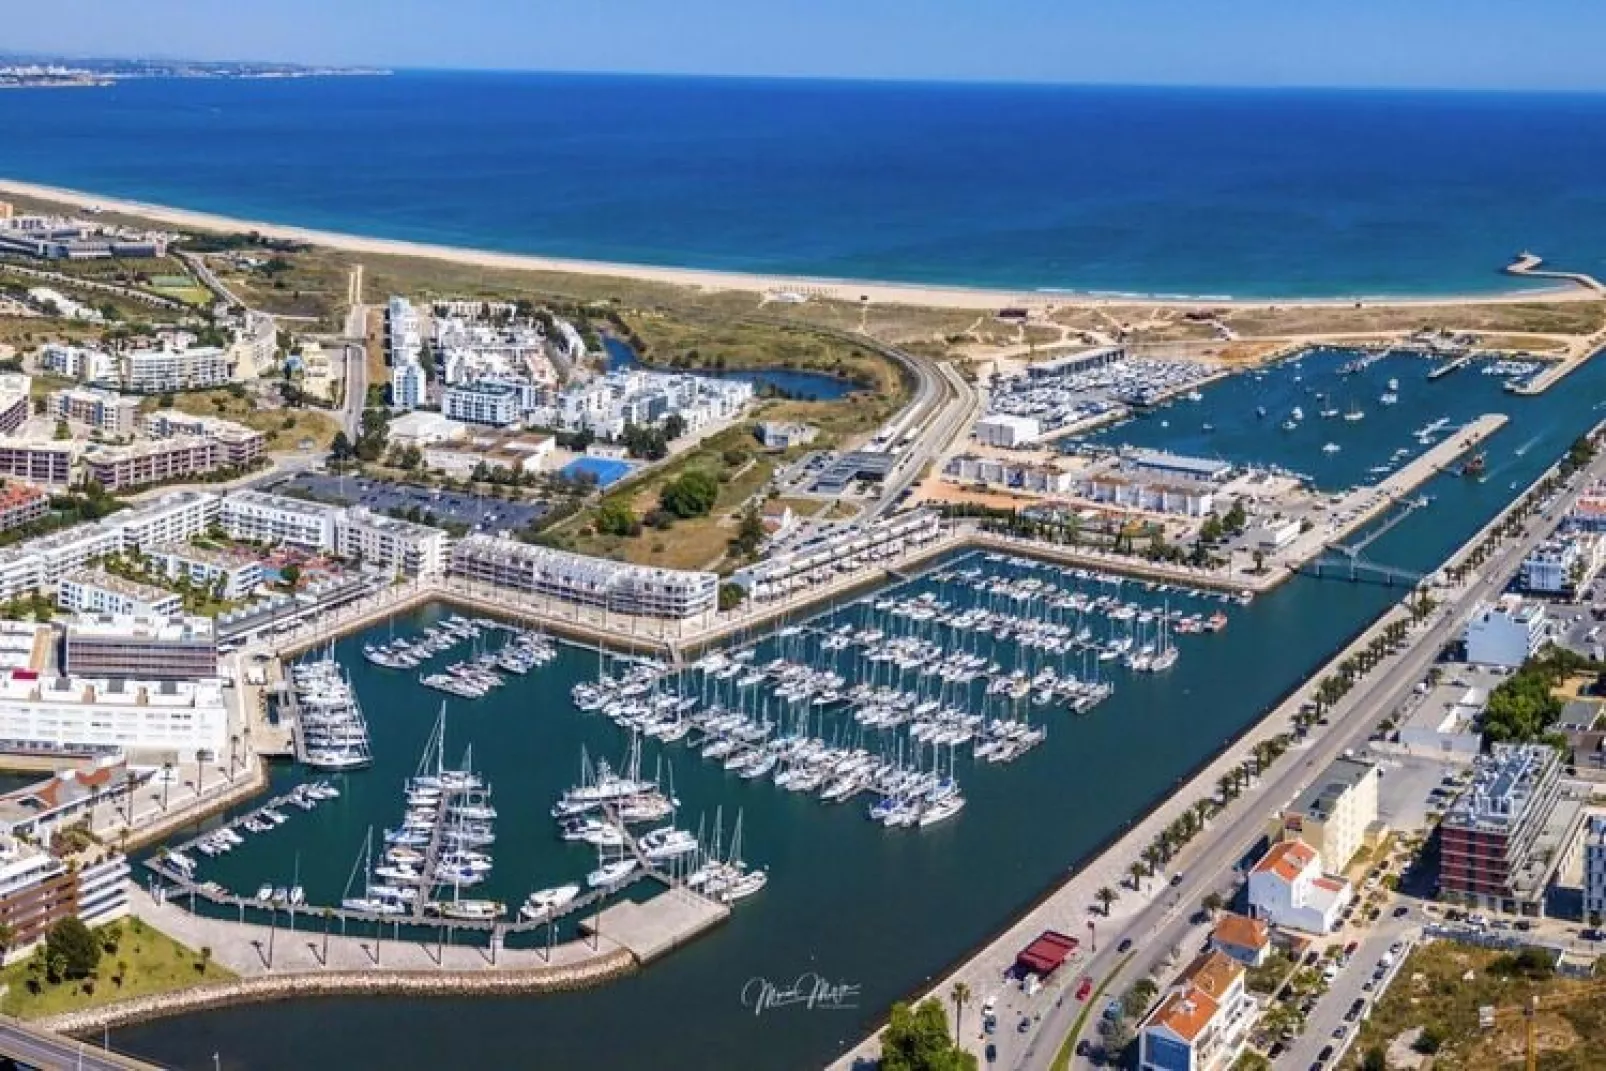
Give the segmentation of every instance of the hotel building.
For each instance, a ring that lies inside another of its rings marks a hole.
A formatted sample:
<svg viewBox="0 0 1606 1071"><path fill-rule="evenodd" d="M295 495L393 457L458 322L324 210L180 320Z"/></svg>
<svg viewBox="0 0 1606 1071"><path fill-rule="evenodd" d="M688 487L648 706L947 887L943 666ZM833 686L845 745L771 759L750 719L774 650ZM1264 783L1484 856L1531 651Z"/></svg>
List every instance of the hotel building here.
<svg viewBox="0 0 1606 1071"><path fill-rule="evenodd" d="M683 620L716 609L719 578L715 573L655 568L599 559L506 539L475 534L458 542L451 551L450 572L457 577L508 591L524 592L618 613Z"/></svg>
<svg viewBox="0 0 1606 1071"><path fill-rule="evenodd" d="M76 916L92 927L101 925L129 914L128 887L130 869L124 856L114 855L94 864L73 869L49 853L9 835L0 839L0 924L7 927L13 936L0 962L10 963L22 960L44 941L50 929L62 919Z"/></svg>
<svg viewBox="0 0 1606 1071"><path fill-rule="evenodd" d="M264 580L261 564L254 559L240 559L226 553L182 543L164 543L152 547L146 553L148 558L159 567L171 581L184 577L199 588L216 589L219 597L225 601L234 602L242 601Z"/></svg>
<svg viewBox="0 0 1606 1071"><path fill-rule="evenodd" d="M69 388L53 392L48 398L49 413L58 419L87 425L105 434L116 436L132 436L136 429L139 407L139 399L104 390L91 388Z"/></svg>
<svg viewBox="0 0 1606 1071"><path fill-rule="evenodd" d="M47 754L106 754L142 751L175 755L182 761L194 761L197 754L221 755L228 746L227 715L221 684L217 680L159 681L44 676L19 670L0 674L0 750Z"/></svg>
<svg viewBox="0 0 1606 1071"><path fill-rule="evenodd" d="M448 419L473 424L507 427L517 423L521 414L519 392L507 385L476 382L446 387L442 399L442 414Z"/></svg>
<svg viewBox="0 0 1606 1071"><path fill-rule="evenodd" d="M1311 847L1337 871L1342 872L1354 857L1378 831L1380 769L1376 765L1349 758L1338 758L1322 773L1273 824L1272 839L1298 839Z"/></svg>
<svg viewBox="0 0 1606 1071"><path fill-rule="evenodd" d="M145 680L192 680L218 676L218 648L213 621L205 617L82 615L66 624L63 646L63 662L66 672L76 677Z"/></svg>
<svg viewBox="0 0 1606 1071"><path fill-rule="evenodd" d="M99 524L120 531L121 549L146 551L158 544L182 543L207 531L219 514L221 498L216 494L194 490L171 492L142 507L113 514Z"/></svg>
<svg viewBox="0 0 1606 1071"><path fill-rule="evenodd" d="M1464 631L1466 659L1469 663L1516 668L1535 654L1549 637L1549 628L1544 606L1539 603L1527 603L1520 596L1506 595L1493 604L1482 604L1476 608Z"/></svg>

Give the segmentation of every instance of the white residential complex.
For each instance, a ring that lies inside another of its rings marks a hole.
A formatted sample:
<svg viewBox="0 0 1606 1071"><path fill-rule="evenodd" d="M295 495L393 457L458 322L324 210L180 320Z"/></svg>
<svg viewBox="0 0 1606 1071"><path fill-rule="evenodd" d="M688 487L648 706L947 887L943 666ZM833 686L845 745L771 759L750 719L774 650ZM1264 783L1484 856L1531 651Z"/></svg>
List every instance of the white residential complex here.
<svg viewBox="0 0 1606 1071"><path fill-rule="evenodd" d="M98 431L112 436L130 436L136 431L140 404L138 399L102 389L86 388L69 388L52 392L48 397L48 412L58 419L85 424Z"/></svg>
<svg viewBox="0 0 1606 1071"><path fill-rule="evenodd" d="M391 570L407 576L437 575L446 568L446 533L440 529L377 514L362 507L341 507L257 491L234 492L222 501L218 523L231 538L270 544L283 544L310 551L334 553L360 559L365 564Z"/></svg>
<svg viewBox="0 0 1606 1071"><path fill-rule="evenodd" d="M1273 926L1322 936L1337 929L1343 911L1353 898L1353 890L1347 881L1323 873L1323 857L1317 850L1301 840L1286 840L1274 844L1251 870L1248 885L1248 900L1252 914Z"/></svg>
<svg viewBox="0 0 1606 1071"><path fill-rule="evenodd" d="M936 540L941 534L941 518L930 510L917 510L874 521L867 525L837 525L735 572L730 580L745 589L748 598L755 602L765 602L832 581Z"/></svg>
<svg viewBox="0 0 1606 1071"><path fill-rule="evenodd" d="M345 557L359 559L365 563L382 565L399 574L413 577L439 575L445 571L447 534L444 530L375 513L361 507L350 507L343 512L336 524L336 552Z"/></svg>
<svg viewBox="0 0 1606 1071"><path fill-rule="evenodd" d="M183 348L165 348L134 350L122 353L119 362L123 389L137 393L158 393L211 388L227 385L233 378L234 360L228 351L218 347L192 346Z"/></svg>
<svg viewBox="0 0 1606 1071"><path fill-rule="evenodd" d="M182 610L182 599L178 594L147 584L134 581L96 569L77 569L63 577L57 588L57 605L64 610L84 614L105 614L124 617L168 617Z"/></svg>
<svg viewBox="0 0 1606 1071"><path fill-rule="evenodd" d="M391 368L392 408L400 410L412 410L427 401L425 375L419 360L422 349L421 322L416 310L406 298L392 297L387 305L386 324L388 360Z"/></svg>
<svg viewBox="0 0 1606 1071"><path fill-rule="evenodd" d="M567 388L558 395L554 404L539 406L528 415L525 423L572 432L588 430L600 437L614 439L620 437L627 425L645 427L658 425L671 415L679 415L688 431L696 431L716 423L736 418L753 396L753 386L746 381L703 376L630 370L614 372Z"/></svg>
<svg viewBox="0 0 1606 1071"><path fill-rule="evenodd" d="M533 594L616 613L673 619L687 619L716 609L719 579L715 573L656 568L594 558L512 540L476 534L459 541L451 550L451 575L506 591Z"/></svg>
<svg viewBox="0 0 1606 1071"><path fill-rule="evenodd" d="M448 419L465 423L503 427L514 425L520 420L522 410L519 393L514 387L501 383L478 382L447 386L442 396L442 415Z"/></svg>

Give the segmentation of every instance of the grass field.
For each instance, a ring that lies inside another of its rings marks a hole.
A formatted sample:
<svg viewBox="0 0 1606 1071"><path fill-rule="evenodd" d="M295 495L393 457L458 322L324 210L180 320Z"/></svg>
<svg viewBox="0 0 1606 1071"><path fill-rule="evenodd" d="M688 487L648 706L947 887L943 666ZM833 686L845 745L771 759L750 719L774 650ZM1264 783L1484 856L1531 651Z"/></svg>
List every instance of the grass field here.
<svg viewBox="0 0 1606 1071"><path fill-rule="evenodd" d="M1515 1011L1536 995L1542 1004L1536 1022L1540 1069L1547 1071L1585 1071L1606 1066L1606 1000L1599 996L1597 983L1548 976L1540 978L1505 977L1490 968L1509 953L1438 941L1416 949L1402 967L1399 976L1365 1022L1344 1066L1356 1070L1370 1047L1385 1046L1410 1029L1421 1027L1444 1040L1432 1063L1436 1071L1451 1071L1523 1067L1525 1048L1523 1023ZM1501 1009L1501 1018L1493 1030L1480 1030L1478 1011L1483 1005ZM1583 999L1562 1003L1583 993Z"/></svg>
<svg viewBox="0 0 1606 1071"><path fill-rule="evenodd" d="M183 989L205 982L225 981L234 977L233 973L206 959L196 950L189 949L133 917L94 932L105 941L109 930L119 930L115 952L103 952L99 967L92 978L53 985L40 979L37 993L29 986L30 973L26 959L0 970L0 981L7 989L0 1001L0 1012L27 1020L85 1009L119 1000Z"/></svg>
<svg viewBox="0 0 1606 1071"><path fill-rule="evenodd" d="M715 474L721 486L714 508L706 516L676 521L668 531L645 526L639 536L623 537L600 534L589 529L594 511L586 511L561 529L562 546L578 552L653 566L687 569L715 568L724 557L738 525L732 513L766 484L774 470L775 458L757 453L750 425L742 424L710 437L683 457L606 495L603 502L626 502L639 519L657 506L659 490L669 481L696 468ZM733 448L746 451L751 455L746 463L732 469L722 458L725 451Z"/></svg>
<svg viewBox="0 0 1606 1071"><path fill-rule="evenodd" d="M267 438L268 451L297 451L303 439L310 438L317 449L327 448L340 425L336 415L328 411L310 408L288 409L265 409L247 392L242 396L225 389L179 393L174 395L174 408L190 414L217 417L238 422L263 432ZM157 406L159 400L153 397L143 403L147 412Z"/></svg>

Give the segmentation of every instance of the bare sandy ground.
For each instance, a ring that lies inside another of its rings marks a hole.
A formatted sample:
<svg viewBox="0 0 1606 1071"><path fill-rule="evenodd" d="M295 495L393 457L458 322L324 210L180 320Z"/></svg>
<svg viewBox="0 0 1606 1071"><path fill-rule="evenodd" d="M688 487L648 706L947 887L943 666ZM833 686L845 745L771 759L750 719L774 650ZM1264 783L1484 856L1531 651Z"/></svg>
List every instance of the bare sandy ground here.
<svg viewBox="0 0 1606 1071"><path fill-rule="evenodd" d="M1459 296L1241 300L1167 299L934 286L787 276L772 276L522 255L361 236L241 219L114 198L64 188L0 179L0 193L137 216L170 227L230 232L254 231L269 237L324 246L353 253L431 258L484 267L543 271L641 280L713 291L741 291L769 295L786 292L807 296L883 304L982 310L1014 305L1039 309L1091 305L1274 308L1344 306L1357 304L1399 306L1569 300L1599 300L1599 294L1579 286L1565 284L1543 289L1530 288L1501 293Z"/></svg>

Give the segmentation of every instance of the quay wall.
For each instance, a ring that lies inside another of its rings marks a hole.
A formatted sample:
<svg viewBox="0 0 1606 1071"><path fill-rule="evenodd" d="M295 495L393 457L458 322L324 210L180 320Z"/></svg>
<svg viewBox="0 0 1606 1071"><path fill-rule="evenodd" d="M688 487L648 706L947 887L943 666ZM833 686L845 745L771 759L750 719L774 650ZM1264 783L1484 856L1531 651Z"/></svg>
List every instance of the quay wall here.
<svg viewBox="0 0 1606 1071"><path fill-rule="evenodd" d="M232 1005L339 995L384 996L448 996L510 995L573 990L600 985L635 971L638 963L628 951L619 949L579 965L473 971L375 969L356 971L305 972L257 976L111 1003L103 1006L37 1020L38 1027L60 1033L79 1035L145 1021Z"/></svg>
<svg viewBox="0 0 1606 1071"><path fill-rule="evenodd" d="M131 830L128 835L127 846L130 850L142 847L164 838L175 830L200 822L264 791L268 785L268 777L265 763L259 759L252 764L244 779L237 777L228 790L195 803L185 809L171 813L156 823Z"/></svg>

